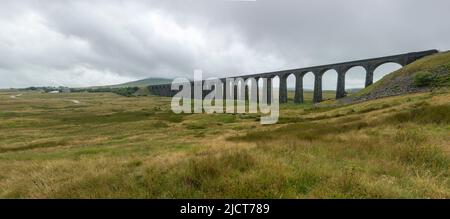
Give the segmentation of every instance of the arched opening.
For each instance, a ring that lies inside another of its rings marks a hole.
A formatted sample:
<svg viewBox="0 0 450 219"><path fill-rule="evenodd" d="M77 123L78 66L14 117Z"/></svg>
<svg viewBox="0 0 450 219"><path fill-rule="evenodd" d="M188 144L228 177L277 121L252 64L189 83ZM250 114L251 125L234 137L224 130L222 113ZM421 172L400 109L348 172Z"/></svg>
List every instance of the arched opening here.
<svg viewBox="0 0 450 219"><path fill-rule="evenodd" d="M257 91L252 89L257 85L253 83L257 83L256 78L255 81L251 80L251 78L250 78L243 80L241 83L243 84L243 88L240 89L244 92L244 96L241 97L244 98L245 102L244 101L245 107L245 112L250 112L250 105L255 102L257 101L257 96L254 100L252 96L255 95L255 96L257 95Z"/></svg>
<svg viewBox="0 0 450 219"><path fill-rule="evenodd" d="M322 100L335 99L336 95L337 81L337 71L333 69L330 69L323 73L322 78Z"/></svg>
<svg viewBox="0 0 450 219"><path fill-rule="evenodd" d="M254 83L253 80L241 78L240 77L238 81L237 79L237 84L236 88L237 94L236 93L237 98L242 100L246 100L246 104L248 102L250 94L251 96L252 94L252 88L257 85L252 83ZM258 80L257 82L255 78L255 83L258 83ZM255 91L256 93L256 90Z"/></svg>
<svg viewBox="0 0 450 219"><path fill-rule="evenodd" d="M350 94L358 91L364 88L365 87L365 83L366 71L364 67L360 66L356 66L354 67L353 67L348 70L347 71L345 75L345 87L346 93Z"/></svg>
<svg viewBox="0 0 450 219"><path fill-rule="evenodd" d="M257 92L259 91L255 90L259 88L259 79L257 78L255 78L254 82L253 80L249 80L248 82L249 86L249 91L248 95L256 95L259 93ZM255 92L255 94L251 93L254 92Z"/></svg>
<svg viewBox="0 0 450 219"><path fill-rule="evenodd" d="M267 97L267 93L265 93L265 91L267 92L270 89L272 93L274 87L279 88L279 79L278 77L269 76L263 76L265 77L261 77L257 80L258 88L258 98L266 98L270 100L271 99ZM268 81L266 82L269 83L269 77L271 82L270 86L267 86L267 90L264 90L264 82L263 84L264 79ZM258 100L261 101L261 99Z"/></svg>
<svg viewBox="0 0 450 219"><path fill-rule="evenodd" d="M240 99L245 98L245 85L243 80L239 80L238 83L237 88L236 92L237 90L237 98Z"/></svg>
<svg viewBox="0 0 450 219"><path fill-rule="evenodd" d="M290 74L287 78L287 82L288 98L288 102L291 101L293 101L295 93L296 78L294 74Z"/></svg>
<svg viewBox="0 0 450 219"><path fill-rule="evenodd" d="M258 86L258 101L261 101L260 97L261 98L263 97L261 97L263 90L263 78L258 78L257 82Z"/></svg>
<svg viewBox="0 0 450 219"><path fill-rule="evenodd" d="M280 80L279 76L276 76L272 77L272 93L270 93L271 97L270 99L273 100L274 97L271 95L274 94L275 90L273 89L278 89L278 96L279 100L277 101L280 101L279 95L280 91L279 92L280 86Z"/></svg>
<svg viewBox="0 0 450 219"><path fill-rule="evenodd" d="M384 76L389 74L403 67L400 64L391 62L389 62L378 66L375 70L374 73L374 77L373 79L374 83L379 80L383 78Z"/></svg>
<svg viewBox="0 0 450 219"><path fill-rule="evenodd" d="M307 102L312 102L313 97L314 81L315 76L314 75L312 72L307 72L303 77L303 93L304 101Z"/></svg>
<svg viewBox="0 0 450 219"><path fill-rule="evenodd" d="M275 88L279 88L279 85L280 81L278 76L274 76L276 77L272 77L272 87Z"/></svg>

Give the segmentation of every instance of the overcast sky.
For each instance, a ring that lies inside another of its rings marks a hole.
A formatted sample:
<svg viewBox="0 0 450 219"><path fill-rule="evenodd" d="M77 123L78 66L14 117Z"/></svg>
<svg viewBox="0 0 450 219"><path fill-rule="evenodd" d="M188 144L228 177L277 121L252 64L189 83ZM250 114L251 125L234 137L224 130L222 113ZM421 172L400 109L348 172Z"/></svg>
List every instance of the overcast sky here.
<svg viewBox="0 0 450 219"><path fill-rule="evenodd" d="M430 49L448 50L450 46L450 1L446 0L314 0L309 1L267 0L245 1L217 0L103 1L52 1L2 0L0 10L0 88L42 85L88 86L120 83L150 77L193 77L193 69L202 69L207 76L228 76L302 67ZM364 73L354 70L347 81L348 88L364 85ZM324 88L335 88L335 77L325 75ZM393 67L387 66L378 71L374 77L379 78ZM312 87L311 76L306 82L306 87Z"/></svg>

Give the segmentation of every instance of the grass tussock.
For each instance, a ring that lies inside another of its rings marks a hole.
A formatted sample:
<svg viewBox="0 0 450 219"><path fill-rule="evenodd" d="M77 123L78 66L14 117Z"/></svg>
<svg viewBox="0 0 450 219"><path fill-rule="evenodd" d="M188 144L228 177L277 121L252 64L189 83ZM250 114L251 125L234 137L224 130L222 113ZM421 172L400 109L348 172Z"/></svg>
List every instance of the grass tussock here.
<svg viewBox="0 0 450 219"><path fill-rule="evenodd" d="M292 138L303 140L307 140L311 141L313 140L320 139L326 135L343 133L352 131L353 130L359 130L369 126L368 122L360 121L352 121L352 122L333 124L328 123L326 124L320 123L308 122L292 124L287 125L274 130L257 131L253 131L249 132L244 135L240 136L235 136L227 138L228 140L233 141L253 141L253 142L270 140L282 138L288 136Z"/></svg>
<svg viewBox="0 0 450 219"><path fill-rule="evenodd" d="M405 110L404 112L400 112L393 115L389 118L390 121L399 122L401 123L406 122L428 123L441 124L450 124L450 105L425 105L421 106L411 109Z"/></svg>
<svg viewBox="0 0 450 219"><path fill-rule="evenodd" d="M214 179L215 179L221 176L228 175L234 171L241 172L246 171L254 165L256 161L248 152L244 151L234 152L224 154L217 157L213 156L209 156L190 160L184 173L182 177L185 184L194 188L199 188L204 185L210 183L214 183Z"/></svg>
<svg viewBox="0 0 450 219"><path fill-rule="evenodd" d="M430 144L427 140L427 137L420 133L416 131L407 130L403 130L396 133L394 137L394 141L398 143L393 149L393 154L395 154L399 160L399 161L409 165L412 165L433 170L438 172L447 171L450 167L450 159L441 148Z"/></svg>
<svg viewBox="0 0 450 219"><path fill-rule="evenodd" d="M27 144L27 145L19 147L15 147L9 148L10 147L0 148L0 153L11 152L15 152L29 150L40 148L48 148L62 146L69 144L67 140L49 140L47 141L39 142Z"/></svg>
<svg viewBox="0 0 450 219"><path fill-rule="evenodd" d="M170 111L170 112L159 113L157 117L159 119L163 121L174 123L178 123L182 122L184 118L184 114L176 114Z"/></svg>

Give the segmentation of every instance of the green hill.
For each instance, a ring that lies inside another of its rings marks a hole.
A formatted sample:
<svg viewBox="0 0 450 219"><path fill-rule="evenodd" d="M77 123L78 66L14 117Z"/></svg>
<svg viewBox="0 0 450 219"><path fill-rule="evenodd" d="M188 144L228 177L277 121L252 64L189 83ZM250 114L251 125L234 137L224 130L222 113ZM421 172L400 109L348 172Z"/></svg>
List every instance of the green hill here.
<svg viewBox="0 0 450 219"><path fill-rule="evenodd" d="M164 84L171 83L172 81L172 79L162 78L147 78L141 80L133 81L121 84L114 85L100 86L101 87L117 88L130 87L143 87L153 85ZM95 87L93 88L97 88L99 87Z"/></svg>
<svg viewBox="0 0 450 219"><path fill-rule="evenodd" d="M380 98L383 97L400 95L402 94L429 91L436 88L443 87L450 87L450 51L435 54L418 60L392 73L387 75L372 85L342 100L345 102L361 101Z"/></svg>

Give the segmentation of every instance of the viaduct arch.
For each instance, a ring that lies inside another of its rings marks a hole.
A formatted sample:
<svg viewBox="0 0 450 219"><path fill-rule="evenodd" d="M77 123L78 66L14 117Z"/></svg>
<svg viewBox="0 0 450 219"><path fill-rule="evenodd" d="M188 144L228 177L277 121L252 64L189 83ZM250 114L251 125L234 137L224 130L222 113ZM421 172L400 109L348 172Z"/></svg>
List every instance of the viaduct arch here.
<svg viewBox="0 0 450 219"><path fill-rule="evenodd" d="M325 72L329 70L333 70L337 71L336 100L345 96L345 78L348 70L354 67L361 66L366 70L365 87L370 86L373 82L374 72L377 67L386 63L396 63L402 66L407 65L423 57L437 53L439 50L429 50L425 51L415 52L389 56L351 61L317 66L303 68L284 70L279 71L262 73L231 77L229 78L241 78L245 80L248 78L255 78L257 81L261 78L267 78L267 93L271 92L272 80L274 77L278 77L280 82L280 88L279 96L280 103L287 103L287 77L292 74L295 76L295 92L294 103L303 103L304 99L303 94L303 76L311 71L314 75L314 87L313 102L317 103L322 101L322 77ZM171 84L164 84L162 85L153 85L148 87L151 93L155 95L171 97L176 94L177 91L171 91ZM225 77L219 80L225 81Z"/></svg>

